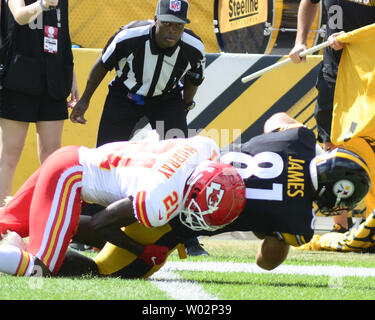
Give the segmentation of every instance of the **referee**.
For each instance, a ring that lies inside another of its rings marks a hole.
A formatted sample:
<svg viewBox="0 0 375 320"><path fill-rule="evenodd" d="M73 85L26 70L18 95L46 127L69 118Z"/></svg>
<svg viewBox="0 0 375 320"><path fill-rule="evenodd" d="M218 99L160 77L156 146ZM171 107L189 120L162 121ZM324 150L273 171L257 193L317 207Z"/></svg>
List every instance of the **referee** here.
<svg viewBox="0 0 375 320"><path fill-rule="evenodd" d="M85 90L80 100L73 109L70 118L73 123L86 123L84 115L89 106L91 97L108 72L115 68L116 76L111 82L99 125L97 146L110 142L128 140L132 137L137 123L141 118L146 117L152 128L157 130L161 138L188 137L188 130L186 116L187 112L195 106L194 97L199 86L204 79L205 53L204 45L198 36L184 26L191 22L187 19L189 4L184 0L159 0L156 10L154 20L140 21L134 21L123 27L110 39L92 69L89 76ZM208 255L206 251L201 247L197 239L192 239L185 243L188 255ZM90 204L82 214L91 215L101 209L96 206Z"/></svg>
<svg viewBox="0 0 375 320"><path fill-rule="evenodd" d="M102 114L99 127L97 146L110 142L130 139L132 135L137 122L145 115L153 129L158 129L159 136L169 138L176 137L187 137L187 129L186 112L194 107L194 97L198 87L204 79L205 51L204 45L198 36L184 26L190 22L187 17L189 4L183 0L160 0L157 5L156 12L154 20L140 21L135 21L123 27L111 38L91 70L84 93L72 112L70 118L72 122L85 124L84 114L88 107L92 96L98 86L109 71L115 68L117 72L116 76L109 85L109 90ZM165 130L160 133L160 128Z"/></svg>

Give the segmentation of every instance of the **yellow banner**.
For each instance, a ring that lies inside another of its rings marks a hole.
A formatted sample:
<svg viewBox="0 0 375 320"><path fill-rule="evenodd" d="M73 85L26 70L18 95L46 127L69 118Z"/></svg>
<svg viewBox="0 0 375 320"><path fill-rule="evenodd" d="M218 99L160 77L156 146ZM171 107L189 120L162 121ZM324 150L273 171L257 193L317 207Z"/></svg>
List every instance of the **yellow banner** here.
<svg viewBox="0 0 375 320"><path fill-rule="evenodd" d="M220 0L218 7L218 22L220 30L220 33L223 33L244 28L268 21L267 20L268 0Z"/></svg>
<svg viewBox="0 0 375 320"><path fill-rule="evenodd" d="M356 137L368 135L372 135L375 129L375 114L374 110L375 102L375 48L374 44L375 34L375 23L338 36L337 40L345 44L340 62L335 92L333 116L332 125L331 140L334 144L340 144L349 139Z"/></svg>

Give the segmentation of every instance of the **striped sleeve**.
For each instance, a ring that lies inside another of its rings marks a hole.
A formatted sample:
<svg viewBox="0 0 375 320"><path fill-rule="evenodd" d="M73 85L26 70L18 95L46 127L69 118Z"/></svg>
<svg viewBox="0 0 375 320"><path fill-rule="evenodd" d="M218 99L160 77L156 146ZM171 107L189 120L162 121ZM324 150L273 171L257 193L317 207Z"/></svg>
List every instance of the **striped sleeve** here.
<svg viewBox="0 0 375 320"><path fill-rule="evenodd" d="M109 71L115 68L117 62L116 55L116 37L120 31L119 31L109 39L108 43L107 43L102 52L102 54L101 58L103 67Z"/></svg>
<svg viewBox="0 0 375 320"><path fill-rule="evenodd" d="M133 205L136 217L141 224L146 227L152 227L147 214L146 202L146 198L147 192L145 191L139 191L136 195L133 201Z"/></svg>
<svg viewBox="0 0 375 320"><path fill-rule="evenodd" d="M205 66L206 62L205 53L205 48L203 43L200 38L196 35L189 29L185 29L185 31L182 37L183 44L188 48L187 50L189 57L191 68L186 75L189 79L194 85L199 86L203 82L205 75Z"/></svg>
<svg viewBox="0 0 375 320"><path fill-rule="evenodd" d="M135 44L131 41L133 40L148 35L149 31L150 25L133 28L121 28L117 33L112 36L104 48L102 52L102 56L101 58L103 67L108 70L112 70L118 66L118 62L125 57L126 58L133 48L131 47Z"/></svg>

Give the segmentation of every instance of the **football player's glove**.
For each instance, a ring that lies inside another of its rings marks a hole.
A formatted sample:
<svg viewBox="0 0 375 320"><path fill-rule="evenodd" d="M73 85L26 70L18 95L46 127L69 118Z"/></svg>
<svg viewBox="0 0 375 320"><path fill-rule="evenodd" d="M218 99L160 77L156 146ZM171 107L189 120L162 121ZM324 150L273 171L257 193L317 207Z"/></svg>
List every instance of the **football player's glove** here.
<svg viewBox="0 0 375 320"><path fill-rule="evenodd" d="M145 249L141 255L138 257L146 263L151 266L162 264L167 258L169 250L167 246L161 246L152 244L150 245L146 245Z"/></svg>

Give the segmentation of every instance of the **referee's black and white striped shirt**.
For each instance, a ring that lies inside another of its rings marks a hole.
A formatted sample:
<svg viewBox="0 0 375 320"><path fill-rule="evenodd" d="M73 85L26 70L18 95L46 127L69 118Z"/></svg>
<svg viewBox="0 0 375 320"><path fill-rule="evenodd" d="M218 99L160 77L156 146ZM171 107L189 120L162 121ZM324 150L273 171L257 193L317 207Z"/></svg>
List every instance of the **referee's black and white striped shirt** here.
<svg viewBox="0 0 375 320"><path fill-rule="evenodd" d="M204 78L205 56L205 50L204 45L198 36L194 34L191 30L185 28L180 40L175 47L168 49L158 49L155 42L155 30L154 21L148 20L146 25L138 27L131 27L125 26L110 39L102 53L102 65L108 70L116 69L117 75L110 85L114 87L127 90L134 94L138 94L149 98L162 95L167 94L177 87L180 81L183 77L189 77L193 84L197 86L201 84Z"/></svg>

